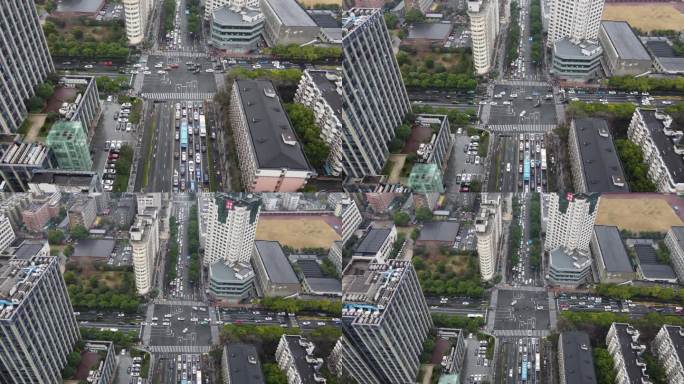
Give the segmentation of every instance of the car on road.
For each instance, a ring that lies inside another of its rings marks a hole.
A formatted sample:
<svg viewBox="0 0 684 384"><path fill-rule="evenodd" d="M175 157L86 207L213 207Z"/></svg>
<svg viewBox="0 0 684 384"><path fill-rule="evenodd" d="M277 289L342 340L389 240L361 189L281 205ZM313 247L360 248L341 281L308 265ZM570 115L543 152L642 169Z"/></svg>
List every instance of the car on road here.
<svg viewBox="0 0 684 384"><path fill-rule="evenodd" d="M151 75L151 71L143 71L143 74L146 75Z"/></svg>
<svg viewBox="0 0 684 384"><path fill-rule="evenodd" d="M87 64L89 65L85 65L84 68L85 69L92 69L94 68L93 65Z"/></svg>
<svg viewBox="0 0 684 384"><path fill-rule="evenodd" d="M303 323L302 321L302 325L309 325L312 323L308 321L304 321Z"/></svg>
<svg viewBox="0 0 684 384"><path fill-rule="evenodd" d="M214 69L210 68L208 68L204 71L207 73L213 73L214 71Z"/></svg>
<svg viewBox="0 0 684 384"><path fill-rule="evenodd" d="M198 153L196 153L196 156L195 161L197 164L201 163L201 155Z"/></svg>
<svg viewBox="0 0 684 384"><path fill-rule="evenodd" d="M259 69L261 68L261 64L257 63L256 63L252 65L252 68L255 69Z"/></svg>
<svg viewBox="0 0 684 384"><path fill-rule="evenodd" d="M320 326L324 326L327 324L324 322L317 322L317 325Z"/></svg>

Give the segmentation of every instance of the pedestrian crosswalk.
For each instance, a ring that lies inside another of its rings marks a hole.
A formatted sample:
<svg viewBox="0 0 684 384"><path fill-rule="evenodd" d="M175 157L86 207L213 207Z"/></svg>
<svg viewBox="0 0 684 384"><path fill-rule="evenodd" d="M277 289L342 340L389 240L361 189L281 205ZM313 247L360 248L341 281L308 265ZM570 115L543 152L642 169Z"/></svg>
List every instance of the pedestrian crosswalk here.
<svg viewBox="0 0 684 384"><path fill-rule="evenodd" d="M208 353L210 350L210 346L183 346L175 345L173 346L150 346L147 348L149 352L154 353L186 353L195 354Z"/></svg>
<svg viewBox="0 0 684 384"><path fill-rule="evenodd" d="M149 92L147 93L142 93L141 96L146 99L159 100L201 100L210 99L214 97L215 92Z"/></svg>
<svg viewBox="0 0 684 384"><path fill-rule="evenodd" d="M529 80L502 80L497 82L498 85L521 86L528 86L543 87L548 86L550 85L546 82Z"/></svg>
<svg viewBox="0 0 684 384"><path fill-rule="evenodd" d="M502 124L500 125L488 125L487 129L494 132L521 132L519 133L528 132L547 132L552 130L556 128L556 124Z"/></svg>
<svg viewBox="0 0 684 384"><path fill-rule="evenodd" d="M197 58L201 57L205 58L209 56L203 52L181 51L172 51L154 50L150 51L150 55L162 56L169 57L188 57Z"/></svg>
<svg viewBox="0 0 684 384"><path fill-rule="evenodd" d="M155 299L153 303L157 305L162 304L166 305L187 306L206 306L206 303L200 302L202 301L184 300L162 299Z"/></svg>

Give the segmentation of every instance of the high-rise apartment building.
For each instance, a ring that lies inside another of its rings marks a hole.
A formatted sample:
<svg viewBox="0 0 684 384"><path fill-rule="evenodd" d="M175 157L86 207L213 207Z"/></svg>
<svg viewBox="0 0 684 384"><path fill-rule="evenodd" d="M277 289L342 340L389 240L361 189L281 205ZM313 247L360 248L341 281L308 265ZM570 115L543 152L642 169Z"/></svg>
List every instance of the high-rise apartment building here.
<svg viewBox="0 0 684 384"><path fill-rule="evenodd" d="M492 279L495 275L500 236L502 235L502 217L500 196L494 195L483 194L482 202L480 206L480 211L475 221L475 228L477 239L477 248L480 266L480 272L483 279L488 280Z"/></svg>
<svg viewBox="0 0 684 384"><path fill-rule="evenodd" d="M49 256L35 256L28 258L14 258L0 268L0 378L3 383L16 384L53 384L62 382L61 371L67 363L67 357L80 337L79 329L68 294L65 282L60 272L58 258Z"/></svg>
<svg viewBox="0 0 684 384"><path fill-rule="evenodd" d="M125 17L126 33L130 45L136 45L143 42L148 24L154 4L154 0L123 0Z"/></svg>
<svg viewBox="0 0 684 384"><path fill-rule="evenodd" d="M588 251L594 227L594 224L598 210L599 198L599 194L575 194L569 193L564 195L556 193L549 194L548 215L546 234L546 240L543 248L548 251L563 246L569 251L576 250Z"/></svg>
<svg viewBox="0 0 684 384"><path fill-rule="evenodd" d="M46 79L48 74L55 70L33 0L3 0L0 15L0 67L1 69L0 81L0 131L6 133L15 132L21 125L27 113L25 101L34 95L34 89Z"/></svg>
<svg viewBox="0 0 684 384"><path fill-rule="evenodd" d="M88 196L80 196L74 204L68 209L69 225L71 228L80 225L89 230L97 216L97 205L94 197Z"/></svg>
<svg viewBox="0 0 684 384"><path fill-rule="evenodd" d="M684 226L673 226L667 233L664 240L666 245L670 252L670 257L672 266L679 280L680 284L684 283Z"/></svg>
<svg viewBox="0 0 684 384"><path fill-rule="evenodd" d="M547 44L548 47L553 47L555 42L566 37L575 40L597 40L605 0L555 0L550 2Z"/></svg>
<svg viewBox="0 0 684 384"><path fill-rule="evenodd" d="M16 236L14 231L10 220L4 213L0 213L0 252L7 248L15 240Z"/></svg>
<svg viewBox="0 0 684 384"><path fill-rule="evenodd" d="M207 231L204 260L204 265L210 265L218 261L224 261L230 264L241 262L249 263L255 240L257 223L260 211L261 200L251 195L229 194L218 193L214 195L208 206L207 219Z"/></svg>
<svg viewBox="0 0 684 384"><path fill-rule="evenodd" d="M149 207L142 214L138 214L134 224L130 230L130 242L132 249L132 258L135 276L136 288L138 294L143 295L148 294L153 287L154 265L159 252L159 235L158 212L155 208Z"/></svg>
<svg viewBox="0 0 684 384"><path fill-rule="evenodd" d="M342 151L342 124L341 120L342 108L342 81L339 73L332 71L306 69L301 79L295 97L296 101L305 105L314 112L316 124L321 130L321 137L331 151L325 165L326 173L337 177L343 172Z"/></svg>
<svg viewBox="0 0 684 384"><path fill-rule="evenodd" d="M353 178L361 178L367 175L380 175L389 154L388 145L395 136L395 131L411 108L408 97L392 47L391 39L384 21L383 14L379 9L365 9L353 8L346 12L343 18L343 71L342 98L343 102L342 117L342 134L343 170L346 175Z"/></svg>
<svg viewBox="0 0 684 384"><path fill-rule="evenodd" d="M362 223L363 219L356 203L347 193L330 193L328 196L328 201L334 208L335 216L341 218L342 222L341 232L342 244L347 242Z"/></svg>
<svg viewBox="0 0 684 384"><path fill-rule="evenodd" d="M419 368L422 346L432 325L432 320L415 271L410 261L390 260L385 263L372 263L362 262L352 268L346 268L351 272L343 277L342 346L339 365L343 374L353 378L359 383L374 384L412 383L416 381Z"/></svg>
<svg viewBox="0 0 684 384"><path fill-rule="evenodd" d="M473 62L475 70L478 75L483 75L489 72L494 64L495 45L497 37L499 33L499 4L498 0L474 0L468 2L468 12L472 34L472 44Z"/></svg>
<svg viewBox="0 0 684 384"><path fill-rule="evenodd" d="M613 360L613 364L615 376L614 384L631 384L635 383L644 384L653 384L647 372L647 367L643 355L646 350L646 346L639 341L640 334L639 330L626 323L612 323L607 334L606 341L607 349Z"/></svg>
<svg viewBox="0 0 684 384"><path fill-rule="evenodd" d="M80 121L61 121L54 124L51 128L46 141L54 156L57 161L60 170L89 171L92 169L92 160L90 154L90 150L85 129Z"/></svg>
<svg viewBox="0 0 684 384"><path fill-rule="evenodd" d="M653 341L653 349L661 365L665 370L665 375L668 383L684 383L684 327L669 325L663 325Z"/></svg>

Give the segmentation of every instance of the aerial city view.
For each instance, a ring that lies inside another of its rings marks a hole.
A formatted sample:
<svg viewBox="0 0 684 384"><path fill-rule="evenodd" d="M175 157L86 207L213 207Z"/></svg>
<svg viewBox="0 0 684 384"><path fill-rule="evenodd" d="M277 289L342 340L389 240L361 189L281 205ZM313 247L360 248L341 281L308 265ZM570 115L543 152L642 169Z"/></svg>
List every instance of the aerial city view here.
<svg viewBox="0 0 684 384"><path fill-rule="evenodd" d="M684 0L67 0L1 0L0 11L0 384L684 384L684 142Z"/></svg>

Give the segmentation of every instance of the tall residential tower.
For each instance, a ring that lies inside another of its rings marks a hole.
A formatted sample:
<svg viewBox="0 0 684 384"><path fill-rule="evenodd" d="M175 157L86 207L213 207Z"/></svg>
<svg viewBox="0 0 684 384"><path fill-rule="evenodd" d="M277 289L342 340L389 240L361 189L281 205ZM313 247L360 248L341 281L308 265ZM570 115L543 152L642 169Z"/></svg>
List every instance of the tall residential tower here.
<svg viewBox="0 0 684 384"><path fill-rule="evenodd" d="M472 42L473 62L477 75L483 75L488 73L494 64L495 45L497 36L499 32L499 4L498 0L472 0L468 2L468 12L472 34Z"/></svg>
<svg viewBox="0 0 684 384"><path fill-rule="evenodd" d="M411 108L409 100L393 50L391 40L380 9L365 9L353 8L346 12L343 18L343 36L342 133L343 169L347 176L358 178L368 175L380 174L389 154L388 145L395 136L395 131Z"/></svg>
<svg viewBox="0 0 684 384"><path fill-rule="evenodd" d="M24 102L35 94L34 89L46 79L48 74L54 71L54 67L33 0L3 0L0 10L0 62L0 123L0 132L8 133L17 131L28 113Z"/></svg>
<svg viewBox="0 0 684 384"><path fill-rule="evenodd" d="M549 194L548 215L546 234L546 238L544 246L545 250L549 251L560 247L564 247L569 251L577 250L588 251L594 227L594 223L598 212L599 194L575 194L569 193L565 195L554 193Z"/></svg>
<svg viewBox="0 0 684 384"><path fill-rule="evenodd" d="M605 0L555 0L550 2L549 21L547 43L547 47L553 47L554 43L559 40L567 37L573 40L596 40L598 36L601 19Z"/></svg>
<svg viewBox="0 0 684 384"><path fill-rule="evenodd" d="M217 193L210 202L207 215L207 231L204 261L204 265L210 265L218 261L225 261L228 265L240 262L249 262L255 242L256 230L260 210L261 200L251 195L229 194Z"/></svg>
<svg viewBox="0 0 684 384"><path fill-rule="evenodd" d="M130 45L136 45L143 42L148 24L154 4L154 0L123 0L125 17L126 33Z"/></svg>

